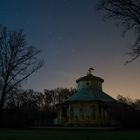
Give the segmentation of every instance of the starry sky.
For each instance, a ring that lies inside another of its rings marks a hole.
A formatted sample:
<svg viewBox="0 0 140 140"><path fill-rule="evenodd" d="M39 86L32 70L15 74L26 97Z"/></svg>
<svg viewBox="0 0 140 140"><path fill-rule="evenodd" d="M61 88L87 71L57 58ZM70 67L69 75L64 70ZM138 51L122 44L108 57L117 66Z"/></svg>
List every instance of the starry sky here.
<svg viewBox="0 0 140 140"><path fill-rule="evenodd" d="M140 58L133 62L129 64L124 66L125 61L129 60L129 56L125 54L129 51L129 47L134 43L135 35L133 32L128 32L125 37L122 37L122 26L118 27L113 21L109 21L103 18L104 13L96 10L96 5L100 0L0 0L0 23L8 27L9 29L14 30L24 29L24 33L26 34L27 38L28 44L34 46L41 51L41 58L44 58L45 64L43 68L35 74L31 76L28 80L23 83L23 87L29 89L33 89L37 91L42 91L42 93L44 89L53 89L59 87L76 87L76 83L75 80L80 77L85 75L89 67L94 67L93 75L98 76L104 79L103 90L110 95L115 98L120 94L126 97L129 97L133 99L140 98Z"/></svg>

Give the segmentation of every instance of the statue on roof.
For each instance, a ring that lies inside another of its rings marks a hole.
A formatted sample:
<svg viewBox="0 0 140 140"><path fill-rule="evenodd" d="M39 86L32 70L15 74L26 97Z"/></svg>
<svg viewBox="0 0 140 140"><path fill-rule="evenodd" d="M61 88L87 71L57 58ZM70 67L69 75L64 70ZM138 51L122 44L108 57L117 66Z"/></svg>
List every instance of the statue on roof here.
<svg viewBox="0 0 140 140"><path fill-rule="evenodd" d="M93 70L95 69L91 67L91 68L88 69L87 74L87 75L91 75Z"/></svg>

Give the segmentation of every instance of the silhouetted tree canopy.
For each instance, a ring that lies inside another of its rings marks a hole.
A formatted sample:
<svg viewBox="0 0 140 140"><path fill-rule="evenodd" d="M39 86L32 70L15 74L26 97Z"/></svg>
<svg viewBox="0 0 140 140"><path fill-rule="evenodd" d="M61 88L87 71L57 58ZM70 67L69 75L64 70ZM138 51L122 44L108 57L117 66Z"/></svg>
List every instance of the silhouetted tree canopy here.
<svg viewBox="0 0 140 140"><path fill-rule="evenodd" d="M140 100L138 99L136 99L134 100L129 97L125 97L121 95L119 95L118 94L117 99L119 102L127 105L134 109L139 110L140 110Z"/></svg>
<svg viewBox="0 0 140 140"><path fill-rule="evenodd" d="M75 93L76 89L72 88L71 89L63 88L57 88L55 89L50 90L46 89L44 90L45 98L45 102L46 108L52 108L53 111L55 111L55 105L58 104L62 104L67 100L69 96L73 95Z"/></svg>
<svg viewBox="0 0 140 140"><path fill-rule="evenodd" d="M129 98L131 97L125 97L121 95L119 95L118 94L117 99L119 102L120 103L118 107L115 108L116 112L118 112L117 115L120 122L120 125L126 128L140 128L140 118L139 120L140 116L140 100L138 99L134 99L136 100Z"/></svg>
<svg viewBox="0 0 140 140"><path fill-rule="evenodd" d="M75 92L75 89L59 88L49 90L49 89L44 90L44 93L38 92L31 89L26 90L17 88L10 91L10 94L7 95L7 99L6 99L4 111L3 115L3 119L2 123L3 127L17 127L36 126L43 126L54 125L53 122L57 115L56 105L63 105L63 104L67 99L67 98ZM1 124L0 126L1 128Z"/></svg>
<svg viewBox="0 0 140 140"><path fill-rule="evenodd" d="M131 49L129 53L128 53L131 57L131 59L125 63L133 62L131 61L135 60L138 56L139 58L140 52L140 1L138 0L100 0L97 6L97 9L100 10L105 11L105 18L113 19L113 20L117 21L118 24L123 26L124 28L124 35L127 31L132 30L134 31L136 35L136 39L134 44Z"/></svg>
<svg viewBox="0 0 140 140"><path fill-rule="evenodd" d="M0 112L2 115L2 112L4 105L6 99L9 94L11 94L11 91L15 88L21 86L21 83L30 76L42 67L43 63L43 61L41 60L39 60L38 56L40 53L40 51L36 49L36 48L32 46L28 46L27 42L26 41L26 37L22 30L18 31L13 31L9 30L4 26L0 25Z"/></svg>

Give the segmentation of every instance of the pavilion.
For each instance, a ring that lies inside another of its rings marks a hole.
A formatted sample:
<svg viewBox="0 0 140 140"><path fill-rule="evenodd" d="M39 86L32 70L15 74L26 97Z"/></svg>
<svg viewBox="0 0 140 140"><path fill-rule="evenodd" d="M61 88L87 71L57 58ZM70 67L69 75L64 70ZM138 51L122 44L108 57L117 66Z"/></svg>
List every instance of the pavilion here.
<svg viewBox="0 0 140 140"><path fill-rule="evenodd" d="M113 98L104 92L103 92L102 88L102 84L104 81L102 78L92 75L92 72L93 68L90 68L87 73L87 75L76 80L76 81L78 85L77 92L68 98L66 102L62 105L57 107L57 118L61 124L65 125L74 126L106 126L117 125L118 123L116 119L114 111L112 108L113 105L118 103L117 102L114 98Z"/></svg>

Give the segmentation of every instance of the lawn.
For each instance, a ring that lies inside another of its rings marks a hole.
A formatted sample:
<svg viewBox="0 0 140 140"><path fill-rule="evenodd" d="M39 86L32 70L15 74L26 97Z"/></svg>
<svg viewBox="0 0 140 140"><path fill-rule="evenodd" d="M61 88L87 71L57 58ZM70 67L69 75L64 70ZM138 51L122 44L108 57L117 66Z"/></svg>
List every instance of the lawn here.
<svg viewBox="0 0 140 140"><path fill-rule="evenodd" d="M81 140L140 140L140 130L95 130L87 129L89 130L83 129L49 129L43 128L41 129L28 129L24 130L18 129L20 130L4 129L0 129L0 140L64 140L76 140L74 139Z"/></svg>

